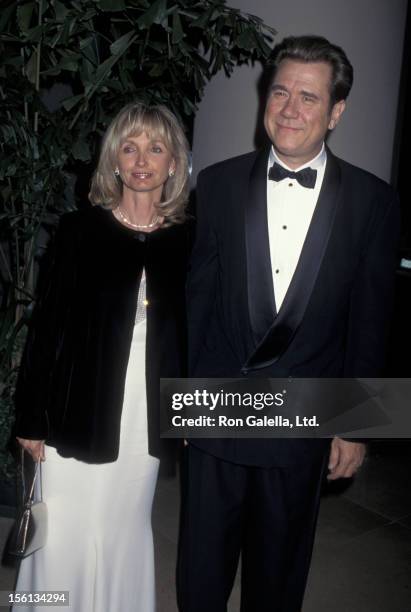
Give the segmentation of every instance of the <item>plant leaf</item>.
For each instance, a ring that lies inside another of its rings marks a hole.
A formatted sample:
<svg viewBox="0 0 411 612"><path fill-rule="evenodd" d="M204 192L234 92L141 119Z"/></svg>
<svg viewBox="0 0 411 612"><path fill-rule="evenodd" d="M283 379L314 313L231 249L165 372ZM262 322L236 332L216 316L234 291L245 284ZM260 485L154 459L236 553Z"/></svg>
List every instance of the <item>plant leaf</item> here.
<svg viewBox="0 0 411 612"><path fill-rule="evenodd" d="M26 64L24 68L24 71L26 75L28 80L35 85L36 79L37 57L37 50L35 50Z"/></svg>
<svg viewBox="0 0 411 612"><path fill-rule="evenodd" d="M74 144L72 149L72 153L74 158L82 161L89 161L91 157L90 150L89 146L86 141L82 140L77 140Z"/></svg>
<svg viewBox="0 0 411 612"><path fill-rule="evenodd" d="M114 55L120 55L126 50L129 45L131 39L136 35L135 31L130 31L125 34L111 44L110 48L110 52Z"/></svg>
<svg viewBox="0 0 411 612"><path fill-rule="evenodd" d="M69 11L68 10L64 4L59 0L55 0L54 5L55 10L56 14L56 19L59 21L64 21Z"/></svg>
<svg viewBox="0 0 411 612"><path fill-rule="evenodd" d="M42 25L38 25L29 29L25 32L24 32L26 40L32 43L36 43L40 41L42 37L43 31L43 27Z"/></svg>
<svg viewBox="0 0 411 612"><path fill-rule="evenodd" d="M168 68L164 65L159 63L155 64L154 65L149 72L149 75L153 77L158 77L162 75L166 70Z"/></svg>
<svg viewBox="0 0 411 612"><path fill-rule="evenodd" d="M17 11L17 20L20 30L24 35L29 31L30 24L35 6L35 2L31 2L26 4L18 6Z"/></svg>
<svg viewBox="0 0 411 612"><path fill-rule="evenodd" d="M242 49L250 50L254 49L256 45L254 36L252 30L246 29L240 33L234 41L236 45Z"/></svg>
<svg viewBox="0 0 411 612"><path fill-rule="evenodd" d="M16 3L11 3L8 7L4 8L2 8L0 18L0 32L2 32L6 29L5 27L16 7Z"/></svg>
<svg viewBox="0 0 411 612"><path fill-rule="evenodd" d="M77 71L78 69L78 65L80 57L80 55L75 54L71 54L64 57L64 55L61 59L58 64L55 68L57 68L72 71Z"/></svg>
<svg viewBox="0 0 411 612"><path fill-rule="evenodd" d="M150 7L137 21L138 26L142 29L147 29L153 24L161 24L167 15L167 4L166 0L155 0Z"/></svg>
<svg viewBox="0 0 411 612"><path fill-rule="evenodd" d="M111 69L117 61L118 59L118 55L112 55L101 64L99 66L96 72L95 77L96 82L98 82L106 75L108 75Z"/></svg>
<svg viewBox="0 0 411 612"><path fill-rule="evenodd" d="M124 0L99 0L99 2L98 3L102 11L119 11L127 8Z"/></svg>
<svg viewBox="0 0 411 612"><path fill-rule="evenodd" d="M73 109L80 101L84 99L84 95L80 94L69 98L63 101L62 104L66 111L69 111Z"/></svg>
<svg viewBox="0 0 411 612"><path fill-rule="evenodd" d="M173 44L178 44L185 36L182 26L181 20L178 11L173 12L173 29L172 40Z"/></svg>

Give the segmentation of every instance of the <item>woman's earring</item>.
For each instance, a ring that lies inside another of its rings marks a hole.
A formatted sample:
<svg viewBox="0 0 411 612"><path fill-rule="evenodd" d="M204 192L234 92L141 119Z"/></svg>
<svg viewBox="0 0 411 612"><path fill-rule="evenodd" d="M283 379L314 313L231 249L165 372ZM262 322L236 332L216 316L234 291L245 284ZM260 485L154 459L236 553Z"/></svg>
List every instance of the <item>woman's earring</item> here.
<svg viewBox="0 0 411 612"><path fill-rule="evenodd" d="M174 176L175 174L175 169L170 168L168 174L170 178Z"/></svg>
<svg viewBox="0 0 411 612"><path fill-rule="evenodd" d="M120 174L120 172L117 166L114 171L115 176L118 177Z"/></svg>

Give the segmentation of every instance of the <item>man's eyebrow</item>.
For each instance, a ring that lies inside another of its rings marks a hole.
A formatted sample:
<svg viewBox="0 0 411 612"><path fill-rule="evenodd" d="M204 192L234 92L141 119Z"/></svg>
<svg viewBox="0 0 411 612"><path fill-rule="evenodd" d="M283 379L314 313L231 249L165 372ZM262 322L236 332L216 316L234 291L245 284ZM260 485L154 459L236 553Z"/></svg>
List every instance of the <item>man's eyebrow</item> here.
<svg viewBox="0 0 411 612"><path fill-rule="evenodd" d="M309 91L301 90L300 93L302 95L311 98L315 100L319 100L319 96L314 93Z"/></svg>
<svg viewBox="0 0 411 612"><path fill-rule="evenodd" d="M303 90L299 90L299 94L310 98L314 100L320 100L319 96L311 91ZM273 91L288 91L288 90L284 85L277 83L275 83L271 85L270 90Z"/></svg>

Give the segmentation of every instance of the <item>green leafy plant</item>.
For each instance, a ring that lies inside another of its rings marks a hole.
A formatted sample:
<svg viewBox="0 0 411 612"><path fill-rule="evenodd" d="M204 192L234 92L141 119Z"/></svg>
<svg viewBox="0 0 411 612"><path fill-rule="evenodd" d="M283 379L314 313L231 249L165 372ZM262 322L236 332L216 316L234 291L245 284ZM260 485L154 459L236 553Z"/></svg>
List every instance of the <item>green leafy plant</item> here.
<svg viewBox="0 0 411 612"><path fill-rule="evenodd" d="M85 200L81 185L87 185L102 134L111 118L126 103L134 99L167 105L184 121L190 138L197 103L201 100L206 83L221 69L229 75L237 65L267 59L275 32L258 18L227 6L224 0L23 0L12 2L5 0L0 13L0 289L2 302L0 312L0 365L2 376L0 416L4 446L11 418L11 399L22 338L34 296L37 260L46 242L45 228L53 228L60 213L81 204Z"/></svg>

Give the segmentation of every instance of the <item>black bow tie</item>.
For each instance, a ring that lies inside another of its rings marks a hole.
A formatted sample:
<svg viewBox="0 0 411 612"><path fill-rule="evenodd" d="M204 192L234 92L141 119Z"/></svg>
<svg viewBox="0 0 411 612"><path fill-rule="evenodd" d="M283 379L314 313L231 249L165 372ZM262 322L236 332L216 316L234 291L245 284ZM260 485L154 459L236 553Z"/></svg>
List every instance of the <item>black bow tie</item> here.
<svg viewBox="0 0 411 612"><path fill-rule="evenodd" d="M317 172L318 171L308 167L296 172L288 170L276 162L274 162L273 166L269 170L268 176L270 180L280 181L286 178L296 179L302 186L311 189L315 187Z"/></svg>

